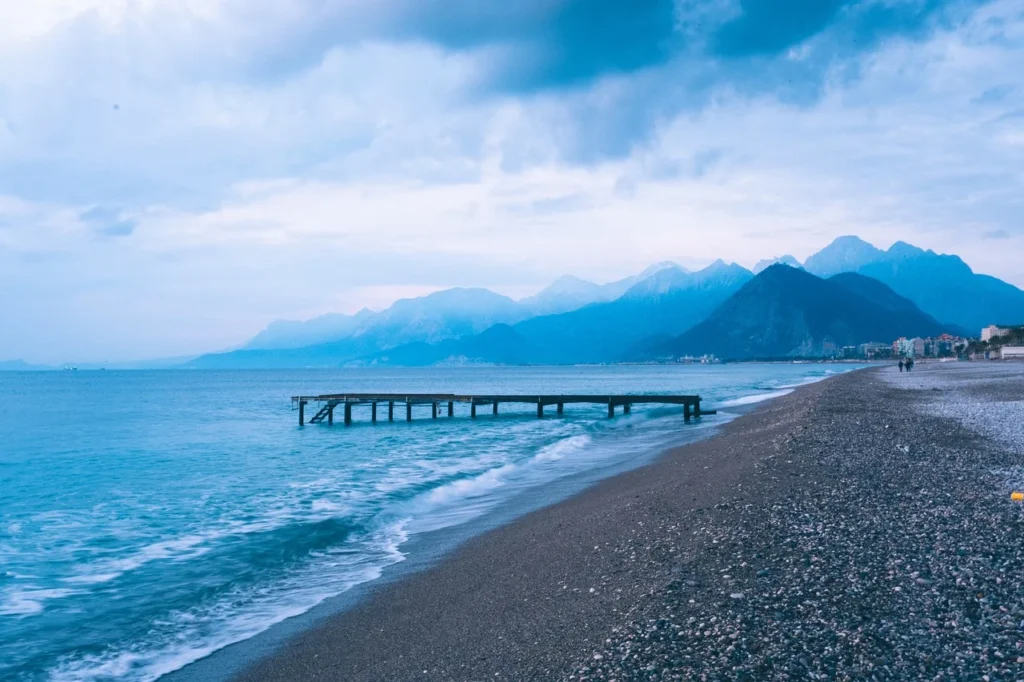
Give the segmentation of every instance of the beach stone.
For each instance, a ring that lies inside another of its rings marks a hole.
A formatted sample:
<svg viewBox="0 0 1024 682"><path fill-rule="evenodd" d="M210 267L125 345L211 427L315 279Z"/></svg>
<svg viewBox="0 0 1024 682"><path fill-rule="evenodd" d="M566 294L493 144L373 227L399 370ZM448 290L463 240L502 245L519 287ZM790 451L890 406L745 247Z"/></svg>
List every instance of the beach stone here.
<svg viewBox="0 0 1024 682"><path fill-rule="evenodd" d="M590 670L593 679L615 679L1024 680L1024 621L1020 616L1024 586L1021 508L1008 502L1010 490L1024 488L1024 366L922 365L911 375L895 375L887 369L867 371L833 380L812 405L801 405L801 425L767 446L757 462L760 479L774 486L741 505L722 500L695 534L712 540L687 566L686 598L666 584L636 609L636 619L615 623L619 633L605 642L606 658ZM734 587L724 602L707 592L716 579ZM641 652L625 647L630 638L649 642ZM673 661L657 678L658 661ZM786 459L771 452L785 447ZM668 628L673 636L654 636Z"/></svg>

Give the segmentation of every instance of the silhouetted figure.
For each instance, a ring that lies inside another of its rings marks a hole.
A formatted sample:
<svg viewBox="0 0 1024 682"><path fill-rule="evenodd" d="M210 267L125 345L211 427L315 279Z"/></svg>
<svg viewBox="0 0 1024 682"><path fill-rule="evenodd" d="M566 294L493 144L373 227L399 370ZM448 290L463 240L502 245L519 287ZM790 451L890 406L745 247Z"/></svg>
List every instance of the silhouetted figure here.
<svg viewBox="0 0 1024 682"><path fill-rule="evenodd" d="M915 363L913 359L912 358L907 360L907 365L906 363L907 370L908 372L912 371L913 367Z"/></svg>
<svg viewBox="0 0 1024 682"><path fill-rule="evenodd" d="M903 360L900 360L899 363L899 369L901 373L904 371L904 364Z"/></svg>

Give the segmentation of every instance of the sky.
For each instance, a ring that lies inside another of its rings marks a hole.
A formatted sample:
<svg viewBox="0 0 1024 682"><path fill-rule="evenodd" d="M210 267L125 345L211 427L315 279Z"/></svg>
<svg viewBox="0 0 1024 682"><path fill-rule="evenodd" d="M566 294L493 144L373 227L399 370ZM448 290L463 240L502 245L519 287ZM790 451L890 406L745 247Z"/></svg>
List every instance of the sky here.
<svg viewBox="0 0 1024 682"><path fill-rule="evenodd" d="M802 260L840 235L855 234L883 248L898 240L961 256L975 269L1024 287L1024 2L997 0L373 0L0 0L0 358L49 363L117 361L192 354L238 346L271 321L385 307L394 300L453 286L482 286L516 297L530 295L564 273L607 282L667 259L695 268L719 258L749 267L762 258L791 253Z"/></svg>

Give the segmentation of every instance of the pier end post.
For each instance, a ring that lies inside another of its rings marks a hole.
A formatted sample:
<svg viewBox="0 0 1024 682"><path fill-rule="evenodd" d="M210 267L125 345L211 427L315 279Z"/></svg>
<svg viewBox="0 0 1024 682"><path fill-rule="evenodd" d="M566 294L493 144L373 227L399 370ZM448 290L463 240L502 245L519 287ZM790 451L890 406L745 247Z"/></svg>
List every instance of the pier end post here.
<svg viewBox="0 0 1024 682"><path fill-rule="evenodd" d="M328 425L333 425L334 417L334 412L335 404L329 404L328 411Z"/></svg>
<svg viewBox="0 0 1024 682"><path fill-rule="evenodd" d="M371 403L371 420L374 425L377 421L377 402L375 401Z"/></svg>
<svg viewBox="0 0 1024 682"><path fill-rule="evenodd" d="M701 401L699 397L696 399L694 412L696 417L699 418L701 417Z"/></svg>
<svg viewBox="0 0 1024 682"><path fill-rule="evenodd" d="M684 417L685 421L690 421L691 417L691 406L689 402L684 404Z"/></svg>
<svg viewBox="0 0 1024 682"><path fill-rule="evenodd" d="M304 416L306 401L300 399L299 404L299 426L304 426L305 423Z"/></svg>
<svg viewBox="0 0 1024 682"><path fill-rule="evenodd" d="M352 404L346 401L344 409L344 418L345 426L351 426L352 422Z"/></svg>

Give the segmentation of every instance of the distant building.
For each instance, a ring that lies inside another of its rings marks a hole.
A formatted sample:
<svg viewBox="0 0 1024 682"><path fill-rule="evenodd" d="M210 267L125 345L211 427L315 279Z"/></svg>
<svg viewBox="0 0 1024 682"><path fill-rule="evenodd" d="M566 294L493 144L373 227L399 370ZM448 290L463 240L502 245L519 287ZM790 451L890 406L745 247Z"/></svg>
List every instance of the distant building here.
<svg viewBox="0 0 1024 682"><path fill-rule="evenodd" d="M681 364L718 364L722 361L713 355L706 354L701 356L683 356L678 358L677 362Z"/></svg>
<svg viewBox="0 0 1024 682"><path fill-rule="evenodd" d="M924 357L925 344L924 339L919 338L907 339L902 337L893 343L893 356L911 358L920 357Z"/></svg>
<svg viewBox="0 0 1024 682"><path fill-rule="evenodd" d="M1005 328L994 325L987 326L981 330L981 342L989 342L994 338L1008 335L1010 333L1010 329Z"/></svg>
<svg viewBox="0 0 1024 682"><path fill-rule="evenodd" d="M924 357L951 357L960 354L970 343L965 339L947 334L943 334L938 337L924 339Z"/></svg>
<svg viewBox="0 0 1024 682"><path fill-rule="evenodd" d="M1004 346L1001 350L1001 359L1006 360L1024 360L1024 346Z"/></svg>
<svg viewBox="0 0 1024 682"><path fill-rule="evenodd" d="M870 359L886 359L892 357L893 353L893 349L892 344L884 343L873 342L861 344L858 348L858 356Z"/></svg>
<svg viewBox="0 0 1024 682"><path fill-rule="evenodd" d="M821 356L832 358L839 356L841 350L830 336L826 336L822 341L821 350Z"/></svg>

